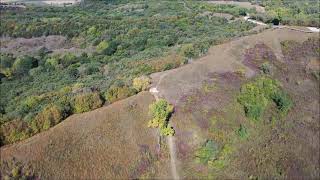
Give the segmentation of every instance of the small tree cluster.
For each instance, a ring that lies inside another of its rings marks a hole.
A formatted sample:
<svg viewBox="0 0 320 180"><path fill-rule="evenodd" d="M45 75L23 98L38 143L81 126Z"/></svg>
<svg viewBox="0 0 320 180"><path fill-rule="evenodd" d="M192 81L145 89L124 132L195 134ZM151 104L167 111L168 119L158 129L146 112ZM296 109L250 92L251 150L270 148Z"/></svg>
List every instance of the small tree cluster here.
<svg viewBox="0 0 320 180"><path fill-rule="evenodd" d="M26 123L20 119L16 119L3 124L0 128L1 142L0 146L2 144L13 143L27 138L31 135L30 134L27 129L27 123Z"/></svg>
<svg viewBox="0 0 320 180"><path fill-rule="evenodd" d="M122 86L124 87L113 87L109 89L105 93L104 95L106 100L110 103L112 103L116 101L124 99L133 95L136 94L136 91L133 89L126 86Z"/></svg>
<svg viewBox="0 0 320 180"><path fill-rule="evenodd" d="M31 123L31 129L32 129L34 133L40 132L46 130L62 121L65 117L66 116L62 107L57 106L57 105L50 104L44 108L44 110L39 113Z"/></svg>
<svg viewBox="0 0 320 180"><path fill-rule="evenodd" d="M238 102L244 106L245 113L248 118L255 120L259 120L267 107L269 103L274 102L277 106L279 113L285 116L292 106L292 102L289 96L285 92L280 89L280 83L277 81L270 78L266 76L262 76L257 79L253 82L248 83L242 86L240 95L238 97Z"/></svg>
<svg viewBox="0 0 320 180"><path fill-rule="evenodd" d="M133 88L138 91L138 92L147 90L151 82L150 83L150 78L146 76L141 76L143 77L140 77L133 79Z"/></svg>
<svg viewBox="0 0 320 180"><path fill-rule="evenodd" d="M83 93L78 95L74 98L74 102L73 106L75 114L76 113L80 113L85 112L98 108L102 106L103 102L101 98L99 93L98 92L95 92L91 93Z"/></svg>
<svg viewBox="0 0 320 180"><path fill-rule="evenodd" d="M160 130L161 135L168 136L173 136L175 132L173 128L169 124L169 119L172 113L173 113L174 107L167 102L166 100L162 99L160 99L160 100L150 105L150 111L152 115L153 119L149 121L148 126L149 127L155 128L159 128Z"/></svg>

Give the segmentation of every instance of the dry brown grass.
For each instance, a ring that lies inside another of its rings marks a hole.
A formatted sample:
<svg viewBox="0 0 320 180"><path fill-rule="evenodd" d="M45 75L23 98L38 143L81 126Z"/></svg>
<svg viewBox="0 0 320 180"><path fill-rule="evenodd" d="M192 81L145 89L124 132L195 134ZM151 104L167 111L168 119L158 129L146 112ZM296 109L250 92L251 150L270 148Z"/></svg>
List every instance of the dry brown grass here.
<svg viewBox="0 0 320 180"><path fill-rule="evenodd" d="M11 145L6 146L1 148L1 159L2 163L14 159L18 162L22 162L25 164L31 164L38 176L44 179L77 179L88 178L92 179L111 178L135 178L139 177L162 162L158 161L157 146L158 139L156 130L151 129L147 127L147 123L150 118L148 114L148 107L154 100L153 96L146 92L142 93L111 105L86 113L73 115L65 120L61 123L47 131L36 135L24 141ZM157 176L166 177L166 173L159 175L156 170L150 177ZM159 169L166 168L166 165L162 165ZM0 172L5 172L3 168ZM153 163L158 162L158 164Z"/></svg>
<svg viewBox="0 0 320 180"><path fill-rule="evenodd" d="M153 86L157 85L161 95L175 105L175 112L171 120L176 132L177 159L179 175L183 178L207 178L206 173L222 178L245 179L251 176L288 178L319 177L317 162L319 158L319 100L319 83L306 69L316 69L319 64L313 55L299 54L282 53L280 41L291 40L300 43L311 37L316 37L320 34L310 34L284 29L271 29L262 33L240 38L211 48L206 56L180 68L153 74ZM74 115L50 130L18 143L1 148L1 162L11 161L13 157L16 161L31 164L41 178L48 179L119 178L136 178L140 177L153 178L170 178L168 155L164 145L160 153L157 148L158 139L156 131L146 127L149 118L148 107L154 100L151 94L144 92L137 95L102 108L83 114ZM275 67L273 76L281 82L284 88L293 99L295 106L285 119L272 124L270 118L273 112L272 106L264 115L264 121L257 123L252 123L245 118L243 109L234 101L241 85L259 72L243 64L245 52L254 47L258 44L264 44L261 50L267 49L272 51L277 60L270 62ZM208 139L213 139L222 147L228 143L232 145L232 153L222 158L229 158L225 169L211 171L205 166L194 162L194 151ZM235 137L235 131L241 123L250 129L249 141L241 141ZM160 61L155 60L154 67L163 67ZM287 56L295 57L294 61L287 61ZM178 56L172 55L171 59L176 60ZM0 172L7 172L3 168Z"/></svg>

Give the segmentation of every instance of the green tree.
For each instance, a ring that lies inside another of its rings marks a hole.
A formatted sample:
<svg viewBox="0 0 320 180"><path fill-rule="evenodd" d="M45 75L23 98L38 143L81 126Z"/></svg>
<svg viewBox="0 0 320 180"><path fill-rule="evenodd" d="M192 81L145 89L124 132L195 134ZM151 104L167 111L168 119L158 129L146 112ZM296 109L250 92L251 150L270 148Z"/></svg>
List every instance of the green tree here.
<svg viewBox="0 0 320 180"><path fill-rule="evenodd" d="M173 128L169 125L169 119L172 113L173 113L174 107L167 102L166 100L162 99L161 99L156 102L150 105L149 110L150 111L153 118L153 119L148 122L148 127L157 128L161 129L160 130L160 134L166 136L173 136L175 132Z"/></svg>
<svg viewBox="0 0 320 180"><path fill-rule="evenodd" d="M104 40L105 41L101 41L97 46L96 49L99 54L104 54L107 49L108 49L109 45L109 43L108 42Z"/></svg>
<svg viewBox="0 0 320 180"><path fill-rule="evenodd" d="M151 81L149 77L145 76L143 76L133 79L133 88L137 90L138 92L147 90L148 87L151 82L149 81Z"/></svg>
<svg viewBox="0 0 320 180"><path fill-rule="evenodd" d="M29 56L24 56L22 57L17 58L13 65L13 70L14 74L21 75L27 74L31 68L37 67L37 61L36 59Z"/></svg>
<svg viewBox="0 0 320 180"><path fill-rule="evenodd" d="M73 106L75 114L76 113L80 113L85 112L98 108L102 106L103 102L101 98L99 93L97 92L94 92L90 93L84 93L77 95L74 99L74 106Z"/></svg>

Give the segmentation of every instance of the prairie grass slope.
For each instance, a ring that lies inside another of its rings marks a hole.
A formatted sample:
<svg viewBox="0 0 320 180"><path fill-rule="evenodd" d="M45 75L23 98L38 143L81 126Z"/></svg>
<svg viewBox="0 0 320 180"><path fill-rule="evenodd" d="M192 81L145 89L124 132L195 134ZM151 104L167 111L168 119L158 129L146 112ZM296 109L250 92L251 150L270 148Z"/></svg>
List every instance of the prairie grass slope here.
<svg viewBox="0 0 320 180"><path fill-rule="evenodd" d="M36 173L36 177L47 179L63 179L67 178L78 179L86 178L97 179L109 177L124 179L140 177L145 173L149 173L151 177L158 176L165 178L167 174L159 174L154 169L166 169L166 164L162 165L160 168L156 166L163 164L158 158L157 134L156 130L147 129L147 123L151 117L148 114L148 107L154 100L153 96L146 92L144 92L129 98L84 114L73 115L55 127L43 133L41 133L19 143L6 146L1 148L1 175L10 175L12 170L17 167L23 169L24 166L31 165ZM23 162L23 166L19 167L20 162ZM162 170L165 172L170 170ZM25 174L27 172L20 172Z"/></svg>
<svg viewBox="0 0 320 180"><path fill-rule="evenodd" d="M179 173L181 177L204 178L268 178L272 177L283 178L319 178L319 100L319 41L317 33L311 34L281 29L271 29L259 34L241 38L209 49L208 55L190 64L180 68L164 72L153 74L154 85L160 93L159 95L175 105L175 111L172 121L173 125L176 130L176 138L178 159L181 165ZM236 101L242 85L253 80L262 75L261 70L264 64L268 64L272 70L267 76L280 82L282 90L288 93L294 104L288 115L280 115L274 104L270 103L259 121L255 122L245 116L244 108ZM208 160L203 162L203 158Z"/></svg>
<svg viewBox="0 0 320 180"><path fill-rule="evenodd" d="M310 34L282 29L275 30L271 29L259 34L244 37L210 48L208 54L194 62L180 68L158 73L152 75L153 83L160 92L159 96L166 99L175 105L175 112L170 120L176 132L175 139L175 144L177 152L177 170L181 178L230 178L234 179L257 178L283 178L287 179L304 178L319 178L319 93L319 76L319 43L318 34ZM171 178L167 146L163 142L160 150L158 144L158 133L154 130L147 128L147 123L150 118L148 114L148 107L154 100L151 94L144 92L137 95L91 112L72 116L48 131L37 135L21 142L1 148L1 173L10 175L15 166L20 166L23 171L25 166L31 166L37 176L44 178L112 178ZM247 118L243 106L236 101L241 88L244 84L256 81L259 76L264 76L277 80L280 84L279 88L288 94L294 104L287 115L281 115L276 104L270 102L257 122ZM263 75L260 69L267 62L270 71Z"/></svg>

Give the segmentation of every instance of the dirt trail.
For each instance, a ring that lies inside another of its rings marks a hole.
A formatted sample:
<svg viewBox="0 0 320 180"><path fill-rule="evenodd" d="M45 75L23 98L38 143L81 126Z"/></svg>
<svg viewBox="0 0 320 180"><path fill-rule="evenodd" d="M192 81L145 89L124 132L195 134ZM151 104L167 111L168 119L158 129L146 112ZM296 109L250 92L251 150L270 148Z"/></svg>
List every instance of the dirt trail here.
<svg viewBox="0 0 320 180"><path fill-rule="evenodd" d="M175 141L174 137L170 136L168 136L167 139L168 147L169 145L170 157L171 171L173 179L179 179L179 176L177 171L176 156L176 151L175 144L174 140Z"/></svg>
<svg viewBox="0 0 320 180"><path fill-rule="evenodd" d="M170 165L172 177L174 179L179 179L179 176L177 170L177 165L176 161L177 161L175 144L174 141L174 137L170 136L167 136L166 139L167 139L167 143L169 148L170 158ZM153 95L157 102L159 99L159 91L157 90L157 86L155 87L150 89L149 92ZM168 74L163 74L165 75L161 76L159 81L157 85L160 84L161 80Z"/></svg>
<svg viewBox="0 0 320 180"><path fill-rule="evenodd" d="M210 48L207 55L191 63L176 69L152 74L151 75L153 86L157 92L158 96L160 95L172 104L177 105L180 98L195 89L200 89L204 81L210 80L210 74L214 73L237 72L243 72L245 76L250 77L255 73L242 63L243 59L243 52L259 43L263 43L267 46L276 54L277 58L282 58L282 53L280 43L281 41L288 40L303 41L312 36L318 36L318 33L306 33L298 31L295 31L284 28L280 29L276 28L277 29L272 28L261 33L244 37Z"/></svg>

